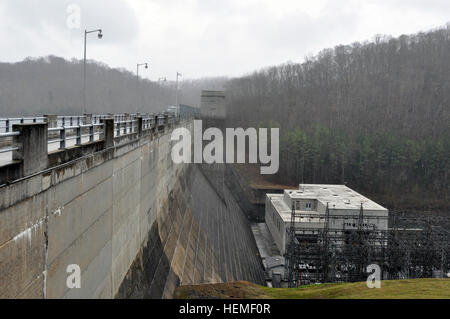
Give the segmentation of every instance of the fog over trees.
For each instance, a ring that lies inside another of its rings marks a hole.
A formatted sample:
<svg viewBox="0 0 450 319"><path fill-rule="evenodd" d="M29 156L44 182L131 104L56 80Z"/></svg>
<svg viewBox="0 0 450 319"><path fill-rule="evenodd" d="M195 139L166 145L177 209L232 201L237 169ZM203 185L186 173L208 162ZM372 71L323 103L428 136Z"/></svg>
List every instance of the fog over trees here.
<svg viewBox="0 0 450 319"><path fill-rule="evenodd" d="M28 58L21 62L15 63L0 63L0 117L15 116L36 116L44 114L73 115L82 114L83 61L76 60L68 61L56 56L37 58ZM140 78L138 82L135 74L124 69L113 69L104 64L94 61L88 61L87 72L87 108L90 113L98 114L132 112L156 112L164 110L170 105L175 104L176 98L175 82L170 80L158 82ZM226 78L206 78L208 79L189 80L179 81L179 103L200 107L200 92L203 87L221 88Z"/></svg>
<svg viewBox="0 0 450 319"><path fill-rule="evenodd" d="M346 183L359 190L383 195L384 200L398 203L403 200L407 205L429 207L442 205L448 207L449 194L450 118L450 26L429 32L395 38L384 36L377 36L370 42L343 45L324 50L316 56L307 57L304 63L288 63L267 68L228 82L227 86L229 122L235 125L280 127L281 143L279 181L286 183Z"/></svg>

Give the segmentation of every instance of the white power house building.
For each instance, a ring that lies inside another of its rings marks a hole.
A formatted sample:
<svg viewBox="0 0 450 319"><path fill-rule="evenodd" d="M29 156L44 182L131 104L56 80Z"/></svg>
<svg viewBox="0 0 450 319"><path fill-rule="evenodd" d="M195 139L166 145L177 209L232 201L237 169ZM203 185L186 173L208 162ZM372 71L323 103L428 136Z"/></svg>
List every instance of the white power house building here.
<svg viewBox="0 0 450 319"><path fill-rule="evenodd" d="M266 194L265 213L265 221L281 254L284 255L286 251L286 245L288 240L286 230L290 227L292 207L296 213L308 215L308 217L297 219L295 225L297 229L303 229L308 230L315 229L319 230L324 229L327 203L329 210L329 222L328 227L334 231L344 232L358 229L360 212L362 203L363 209L363 216L362 226L367 229L384 231L388 229L388 210L380 205L367 198L344 185L299 184L299 190L284 190L284 194Z"/></svg>

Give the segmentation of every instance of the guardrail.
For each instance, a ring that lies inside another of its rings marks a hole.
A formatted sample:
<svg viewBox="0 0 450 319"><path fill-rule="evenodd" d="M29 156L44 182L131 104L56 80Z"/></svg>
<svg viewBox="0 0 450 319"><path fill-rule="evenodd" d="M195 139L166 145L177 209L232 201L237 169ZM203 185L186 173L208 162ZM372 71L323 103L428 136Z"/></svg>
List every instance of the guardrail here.
<svg viewBox="0 0 450 319"><path fill-rule="evenodd" d="M14 124L18 124L35 123L44 122L45 118L46 117L23 117L19 118L15 117L17 118L0 118L0 133L7 133L12 131L12 125Z"/></svg>
<svg viewBox="0 0 450 319"><path fill-rule="evenodd" d="M0 149L0 153L7 153L17 148L1 148L8 145L8 141L4 142L15 135L12 128L14 124L49 123L49 129L48 127L49 137L48 141L50 145L57 142L61 143L59 149L64 149L67 145L66 141L71 140L76 140L75 145L80 145L84 137L89 137L89 142L95 141L95 136L99 134L99 128L102 127L101 120L108 118L114 118L115 137L136 133L137 131L138 117L142 117L143 123L142 130L154 129L169 124L175 123L175 116L171 113L161 113L159 114L120 114L98 115L68 116L53 116L51 115L39 117L30 117L0 118ZM84 132L88 130L87 134Z"/></svg>
<svg viewBox="0 0 450 319"><path fill-rule="evenodd" d="M5 133L0 133L0 139L2 138L6 138L10 137L17 136L21 133L17 132L7 132ZM8 147L10 148L6 148L0 149L0 153L6 153L11 152L19 149L17 148L19 147Z"/></svg>
<svg viewBox="0 0 450 319"><path fill-rule="evenodd" d="M95 138L95 127L104 127L104 124L91 124L87 125L79 124L81 125L63 126L48 129L48 132L59 132L59 139L53 139L49 141L49 144L57 142L61 143L60 144L59 149L66 149L66 142L69 140L76 140L75 145L81 145L83 137L89 137L89 142L93 142ZM83 129L88 129L89 133L87 134L83 134ZM72 136L68 136L67 132L73 132L76 134Z"/></svg>
<svg viewBox="0 0 450 319"><path fill-rule="evenodd" d="M136 120L126 120L122 121L119 121L114 123L116 135L114 136L122 136L134 133L138 132L137 131L137 125L138 121Z"/></svg>
<svg viewBox="0 0 450 319"><path fill-rule="evenodd" d="M140 116L147 118L156 115L150 114L105 114L101 115L93 115L71 116L52 116L52 115L36 117L22 117L0 118L0 133L7 133L12 131L12 125L17 124L44 123L50 119L54 122L56 127L73 126L91 123L94 124L99 124L101 119L104 119L114 117L115 122L119 122L127 120L133 120Z"/></svg>
<svg viewBox="0 0 450 319"><path fill-rule="evenodd" d="M155 116L150 116L147 118L143 118L143 130L145 131L150 129L154 129L156 126L156 120Z"/></svg>
<svg viewBox="0 0 450 319"><path fill-rule="evenodd" d="M99 115L65 116L47 115L42 117L26 118L0 118L0 139L0 184L31 174L46 167L64 162L97 151L134 140L147 135L163 131L181 119L170 112L154 114L117 114Z"/></svg>

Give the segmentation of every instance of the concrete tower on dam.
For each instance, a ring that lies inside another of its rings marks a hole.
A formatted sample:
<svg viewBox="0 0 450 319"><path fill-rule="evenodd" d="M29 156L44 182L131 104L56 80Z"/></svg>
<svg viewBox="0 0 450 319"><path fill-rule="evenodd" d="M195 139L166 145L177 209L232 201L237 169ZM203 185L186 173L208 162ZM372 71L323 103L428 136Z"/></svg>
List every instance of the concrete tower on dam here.
<svg viewBox="0 0 450 319"><path fill-rule="evenodd" d="M171 298L176 287L183 284L211 283L241 280L263 283L264 276L257 248L247 219L228 188L223 186L219 195L199 165L191 164L173 164L171 157L172 142L170 136L173 128L183 126L193 131L192 120L178 122L165 115L152 116L140 115L117 115L113 116L93 116L89 121L58 118L11 125L12 160L0 167L0 298ZM80 288L69 287L68 280L74 266L80 267ZM57 138L59 148L52 149L48 143Z"/></svg>
<svg viewBox="0 0 450 319"><path fill-rule="evenodd" d="M201 115L203 119L210 119L225 120L226 116L226 96L224 91L202 90L201 95Z"/></svg>
<svg viewBox="0 0 450 319"><path fill-rule="evenodd" d="M226 106L226 95L224 91L210 90L201 90L201 104L200 109L202 124L202 136L208 128L217 128L225 133ZM224 198L226 176L226 165L222 163L214 163L210 164L200 164L201 168L209 182L214 188L221 198ZM225 144L223 147L222 154L225 154Z"/></svg>

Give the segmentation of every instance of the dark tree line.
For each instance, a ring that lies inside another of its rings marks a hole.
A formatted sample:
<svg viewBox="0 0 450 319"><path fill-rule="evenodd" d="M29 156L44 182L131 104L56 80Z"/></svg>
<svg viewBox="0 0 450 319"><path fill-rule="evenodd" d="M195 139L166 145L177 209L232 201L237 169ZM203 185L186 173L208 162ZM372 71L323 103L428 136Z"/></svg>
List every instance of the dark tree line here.
<svg viewBox="0 0 450 319"><path fill-rule="evenodd" d="M358 43L324 50L314 57L309 57L301 64L290 63L268 68L240 78L233 79L227 83L229 102L227 111L231 123L243 126L279 126L281 138L279 182L293 184L301 182L310 183L346 183L350 186L384 198L402 200L413 205L449 207L449 185L448 180L450 149L450 26L429 32L396 38L377 36L372 42Z"/></svg>
<svg viewBox="0 0 450 319"><path fill-rule="evenodd" d="M68 61L59 57L49 56L41 58L29 58L17 63L0 63L0 117L21 116L35 116L45 114L72 115L80 114L83 108L82 104L83 98L82 92L83 82L83 61L76 60ZM144 79L136 80L136 75L124 69L113 69L99 62L89 61L87 68L87 109L91 112L97 114L130 112L156 112L164 110L170 105L175 104L176 98L175 81L157 82ZM181 81L179 85L179 103L200 107L200 92L203 86L216 88L221 86L225 79L221 78L211 78L207 79Z"/></svg>

